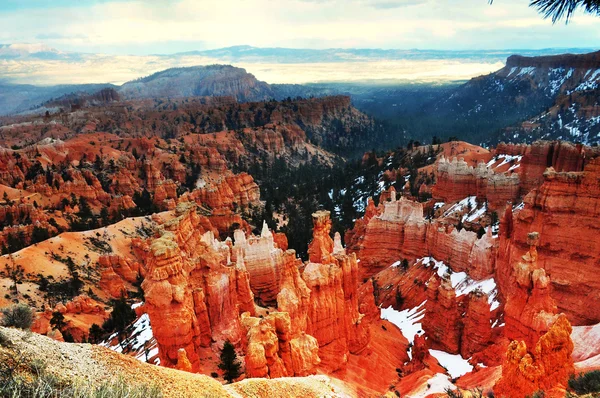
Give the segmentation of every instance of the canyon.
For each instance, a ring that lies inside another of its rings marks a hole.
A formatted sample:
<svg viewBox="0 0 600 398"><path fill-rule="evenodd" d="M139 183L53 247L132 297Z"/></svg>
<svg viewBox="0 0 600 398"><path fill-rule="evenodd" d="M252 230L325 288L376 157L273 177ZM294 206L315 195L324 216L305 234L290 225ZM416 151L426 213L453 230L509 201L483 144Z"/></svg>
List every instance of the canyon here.
<svg viewBox="0 0 600 398"><path fill-rule="evenodd" d="M571 375L600 368L600 354L589 342L597 341L600 313L596 307L599 286L594 272L600 256L596 235L600 204L600 151L595 147L561 141L540 141L530 144L503 143L489 149L459 141L427 145L415 143L388 152L369 152L357 160L343 159L341 153L366 143L362 131L377 134L377 123L353 107L348 96L242 103L233 98L194 97L169 100L119 98L121 94L105 91L102 95L60 100L72 109L56 115L22 117L0 128L0 220L4 226L0 234L0 307L23 302L36 311L31 330L53 340L36 337L35 344L94 351L120 369L128 362L137 371L204 383L222 395L254 385L291 391L312 385L309 395L328 388L334 396L440 396L449 390L474 390L510 397L529 396L543 389L549 396L565 396ZM289 185L307 188L291 169L315 186L321 197L306 190L307 201L282 196L268 181L284 175ZM231 343L241 369L233 383L223 387L219 356ZM113 322L124 306L131 317L121 330ZM335 179L352 182L342 188Z"/></svg>

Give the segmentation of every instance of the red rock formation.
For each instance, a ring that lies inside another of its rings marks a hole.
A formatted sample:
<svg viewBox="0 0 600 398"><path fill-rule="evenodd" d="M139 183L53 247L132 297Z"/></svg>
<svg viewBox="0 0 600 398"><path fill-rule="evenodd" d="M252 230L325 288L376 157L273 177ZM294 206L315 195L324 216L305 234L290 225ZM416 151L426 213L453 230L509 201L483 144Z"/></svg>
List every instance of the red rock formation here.
<svg viewBox="0 0 600 398"><path fill-rule="evenodd" d="M330 212L326 211L319 211L313 214L313 222L314 226L313 235L313 239L308 248L309 260L314 263L323 263L328 264L333 262L332 252L333 254L333 241L329 235L331 228Z"/></svg>
<svg viewBox="0 0 600 398"><path fill-rule="evenodd" d="M526 196L524 208L514 214L508 213L501 226L500 249L498 260L499 276L498 281L503 290L507 290L510 283L509 272L512 264L519 262L520 255L528 245L528 233L532 231L542 231L536 252L538 267L543 268L552 281L552 294L556 301L559 310L567 315L571 321L577 324L593 324L600 321L600 310L587 304L597 296L600 286L596 277L596 264L600 254L600 242L595 238L597 230L597 219L600 214L600 193L598 189L600 178L600 160L596 158L588 163L583 172L570 172L558 173L549 168L544 174L544 183ZM577 270L576 277L573 270Z"/></svg>
<svg viewBox="0 0 600 398"><path fill-rule="evenodd" d="M188 283L188 270L186 270L180 249L173 234L169 232L152 242L150 256L146 264L148 272L142 286L145 293L145 309L149 316L157 342L161 364L170 367L176 367L180 348L185 350L194 370L198 368L199 358L196 349L200 333L195 312L191 288Z"/></svg>
<svg viewBox="0 0 600 398"><path fill-rule="evenodd" d="M441 221L432 222L424 218L422 204L408 200L403 197L396 201L393 192L390 202L384 202L379 207L380 215L372 214L364 218L358 228L346 234L346 238L352 251L356 252L361 261L360 266L362 276L367 277L403 258L414 259L421 257L430 256L450 264L455 271L468 271L471 276L478 280L487 278L494 274L498 241L491 235L491 230L480 239L476 233L463 229L459 232L454 226Z"/></svg>
<svg viewBox="0 0 600 398"><path fill-rule="evenodd" d="M307 333L313 335L318 341L320 347L319 352L323 367L332 371L344 368L348 353L358 353L366 347L370 339L370 326L366 320L363 322L364 315L358 312L358 266L355 254L347 255L343 252L339 252L333 255L334 243L329 234L331 226L328 211L319 211L313 215L314 228L313 235L313 240L309 246L309 255L311 260L306 266L302 274L302 278L311 292L308 308ZM329 261L329 263L317 263L316 261Z"/></svg>
<svg viewBox="0 0 600 398"><path fill-rule="evenodd" d="M428 299L425 305L426 315L423 321L423 329L430 340L431 347L445 351L453 354L459 353L461 349L461 337L463 333L463 325L461 319L462 310L459 306L456 296L456 293L449 280L445 278L439 278L436 274L429 280L428 289Z"/></svg>
<svg viewBox="0 0 600 398"><path fill-rule="evenodd" d="M188 359L187 356L185 349L182 348L178 350L178 356L176 365L176 369L187 372L191 372L192 370L192 365Z"/></svg>
<svg viewBox="0 0 600 398"><path fill-rule="evenodd" d="M521 170L522 182L521 195L525 195L534 188L540 186L544 181L543 175L547 167L551 167L560 172L579 172L583 170L586 162L585 149L582 145L574 145L568 142L556 141L552 142L544 141L538 141L527 147L523 154L523 158L521 162Z"/></svg>
<svg viewBox="0 0 600 398"><path fill-rule="evenodd" d="M492 339L491 316L490 306L488 302L488 296L480 291L473 291L468 295L467 304L467 308L463 318L463 324L461 342L460 353L463 358L469 358L474 354L488 347Z"/></svg>
<svg viewBox="0 0 600 398"><path fill-rule="evenodd" d="M520 181L518 175L514 173L510 174L504 174L496 173L483 163L479 163L475 168L469 165L462 159L453 158L450 162L443 157L437 162L436 179L436 183L433 188L432 194L434 198L448 203L457 201L469 196L475 196L481 199L487 199L489 204L493 208L502 208L509 201L514 202L519 194L519 187Z"/></svg>
<svg viewBox="0 0 600 398"><path fill-rule="evenodd" d="M530 395L540 390L548 391L558 386L566 386L569 376L574 373L574 367L571 355L573 351L573 343L570 336L572 328L565 315L560 315L545 335L539 338L533 349L529 352L526 344L522 341L513 341L509 346L502 369L502 377L494 388L495 394L500 396L523 397Z"/></svg>
<svg viewBox="0 0 600 398"><path fill-rule="evenodd" d="M247 339L248 343L245 360L247 377L268 377L272 378L288 376L304 376L316 373L316 369L320 362L318 354L319 346L315 338L302 332L293 333L289 314L285 312L275 312L262 319L251 317L246 314L242 315L242 322L247 331Z"/></svg>
<svg viewBox="0 0 600 398"><path fill-rule="evenodd" d="M261 237L251 237L247 240L244 232L240 230L236 230L234 234L235 243L233 248L234 252L234 258L239 258L244 264L250 275L250 285L255 296L264 304L272 304L276 302L277 294L279 293L280 277L280 273L283 268L284 256L284 252L280 249L275 247L273 235L264 222Z"/></svg>
<svg viewBox="0 0 600 398"><path fill-rule="evenodd" d="M358 255L361 260L361 271L364 276L368 276L376 272L377 268L386 267L403 257L414 258L420 254L426 252L426 243L427 223L424 218L422 204L410 201L402 197L398 200L394 199L396 194L392 193L391 200L379 206L383 208L380 215L371 217L368 222L363 236L358 237L360 242L351 244L353 248L359 248Z"/></svg>
<svg viewBox="0 0 600 398"><path fill-rule="evenodd" d="M64 341L63 334L58 330L53 329L50 323L54 312L59 312L63 314L66 325L62 330L62 332L67 332L72 336L75 341L80 342L87 340L90 326L93 322L100 326L109 317L109 313L105 310L105 306L101 303L85 295L81 295L75 297L64 305L61 303L57 304L54 309L49 309L43 312L38 313L32 325L31 330L37 333L47 335L59 341Z"/></svg>

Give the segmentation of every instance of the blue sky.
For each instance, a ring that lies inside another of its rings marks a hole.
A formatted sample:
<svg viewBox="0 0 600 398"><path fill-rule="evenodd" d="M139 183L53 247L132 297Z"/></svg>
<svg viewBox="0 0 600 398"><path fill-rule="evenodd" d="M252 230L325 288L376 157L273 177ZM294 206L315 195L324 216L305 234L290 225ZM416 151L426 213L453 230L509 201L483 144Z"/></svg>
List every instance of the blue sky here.
<svg viewBox="0 0 600 398"><path fill-rule="evenodd" d="M64 50L113 54L136 54L169 53L216 48L244 44L262 47L323 48L354 48L488 49L527 49L555 47L600 47L600 18L577 14L568 26L562 23L554 25L528 6L528 0L496 0L492 6L485 0L181 0L174 1L162 0L135 1L127 0L1 0L0 7L0 43L41 43Z"/></svg>

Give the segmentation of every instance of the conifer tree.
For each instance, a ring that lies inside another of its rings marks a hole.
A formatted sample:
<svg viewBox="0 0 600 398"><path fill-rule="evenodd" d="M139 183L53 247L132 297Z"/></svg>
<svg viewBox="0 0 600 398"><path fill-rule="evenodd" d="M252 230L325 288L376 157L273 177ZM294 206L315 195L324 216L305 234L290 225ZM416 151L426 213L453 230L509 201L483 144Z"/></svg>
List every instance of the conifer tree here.
<svg viewBox="0 0 600 398"><path fill-rule="evenodd" d="M224 372L223 377L227 382L231 383L235 379L240 376L240 368L241 366L237 358L237 354L233 345L228 339L224 344L223 348L220 355L220 364L217 366Z"/></svg>

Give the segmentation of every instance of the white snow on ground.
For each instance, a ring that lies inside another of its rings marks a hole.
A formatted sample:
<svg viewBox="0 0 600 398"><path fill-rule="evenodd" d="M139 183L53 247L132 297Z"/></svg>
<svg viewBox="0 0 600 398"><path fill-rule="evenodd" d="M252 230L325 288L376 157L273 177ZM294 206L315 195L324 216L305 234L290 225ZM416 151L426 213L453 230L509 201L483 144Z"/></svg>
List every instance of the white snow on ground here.
<svg viewBox="0 0 600 398"><path fill-rule="evenodd" d="M397 261L392 264L391 263L391 267L395 267L394 268L400 265L401 263L400 259L399 261Z"/></svg>
<svg viewBox="0 0 600 398"><path fill-rule="evenodd" d="M434 210L437 210L445 205L445 202L436 202L433 207Z"/></svg>
<svg viewBox="0 0 600 398"><path fill-rule="evenodd" d="M417 333L422 331L422 326L420 322L425 317L425 305L426 301L424 301L418 306L413 308L400 311L395 310L391 306L387 308L381 308L381 318L389 321L399 328L404 336L410 343L414 343L414 338Z"/></svg>
<svg viewBox="0 0 600 398"><path fill-rule="evenodd" d="M453 205L444 213L444 217L446 217L456 212L458 212L462 211L470 205L471 208L475 208L477 207L476 196L470 196Z"/></svg>
<svg viewBox="0 0 600 398"><path fill-rule="evenodd" d="M158 353L158 347L155 346L153 332L151 327L149 318L147 314L144 314L135 321L128 332L128 336L121 344L111 345L110 342L117 340L117 333L110 336L105 342L101 344L117 352L122 353L123 351L123 346L127 348L126 353L134 352L137 359L143 362L146 362L146 357L151 358ZM137 303L132 305L133 310L144 303ZM149 351L147 356L145 352L145 345L148 345Z"/></svg>
<svg viewBox="0 0 600 398"><path fill-rule="evenodd" d="M481 281L476 281L472 279L464 272L454 272L450 273L450 269L443 261L438 261L432 257L425 257L416 261L417 263L421 262L427 266L433 263L433 266L437 271L438 276L442 277L448 273L450 276L451 285L455 289L456 297L467 294L475 290L479 290L488 295L488 302L491 306L491 310L498 308L500 304L497 300L497 291L495 279L491 278Z"/></svg>
<svg viewBox="0 0 600 398"><path fill-rule="evenodd" d="M521 161L522 157L522 155L516 155L500 154L495 156L487 163L487 167L496 168L503 166L505 164L510 163L517 164ZM499 164L495 164L500 160L502 160Z"/></svg>
<svg viewBox="0 0 600 398"><path fill-rule="evenodd" d="M465 221L472 222L478 219L484 215L485 215L487 211L487 207L485 203L484 203L481 208L477 208L473 209L470 213L465 214L462 219L463 223Z"/></svg>
<svg viewBox="0 0 600 398"><path fill-rule="evenodd" d="M442 351L430 349L429 351L432 356L436 358L441 365L448 370L448 372L452 378L456 378L461 376L473 370L473 366L465 359L459 354L453 355Z"/></svg>
<svg viewBox="0 0 600 398"><path fill-rule="evenodd" d="M469 196L456 203L443 213L443 217L447 217L455 213L461 213L467 210L469 211L462 215L462 222L469 221L467 222L472 222L485 215L487 211L487 207L485 203L478 204L476 196ZM440 207L444 205L441 201L441 206L437 207L437 203L433 206L436 211Z"/></svg>
<svg viewBox="0 0 600 398"><path fill-rule="evenodd" d="M452 390L456 390L456 386L451 383L448 376L442 373L438 373L428 380L427 383L417 390L410 394L405 396L408 398L424 398L432 394L443 393L448 389Z"/></svg>
<svg viewBox="0 0 600 398"><path fill-rule="evenodd" d="M501 327L505 326L505 323L498 323L501 321L498 319L494 320L490 320L491 323L492 321L492 328Z"/></svg>

